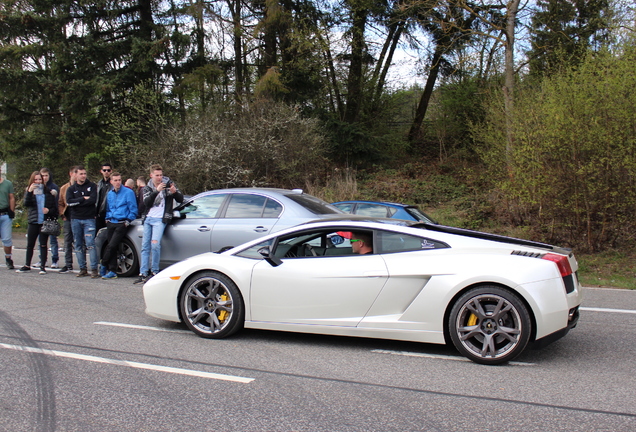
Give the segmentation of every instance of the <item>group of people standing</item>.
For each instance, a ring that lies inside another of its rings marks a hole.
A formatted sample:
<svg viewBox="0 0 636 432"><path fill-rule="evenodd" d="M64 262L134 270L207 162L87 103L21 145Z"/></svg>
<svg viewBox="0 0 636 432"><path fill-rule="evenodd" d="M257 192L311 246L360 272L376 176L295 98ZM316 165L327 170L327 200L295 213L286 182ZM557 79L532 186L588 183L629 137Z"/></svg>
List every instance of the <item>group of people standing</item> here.
<svg viewBox="0 0 636 432"><path fill-rule="evenodd" d="M65 258L65 264L58 272L65 273L73 270L73 259L72 252L74 248L79 268L78 277L117 279L117 250L131 222L138 217L142 218L144 225L139 278L133 283L143 283L159 271L161 240L165 226L172 219L173 202L183 202L183 196L172 180L164 176L161 165L152 165L150 172L150 181L147 185L143 176L137 179L137 192L133 192L134 182L130 178L124 186L121 174L113 171L111 163L104 163L101 167L102 177L96 185L88 179L86 169L82 166L74 166L69 171L69 182L58 188L52 180L50 172L46 167L32 173L24 197L24 202L28 215L26 263L17 272L29 272L36 242L39 237L40 251L40 274L46 274L47 244L51 238L52 268L58 268L58 250L57 237L41 231L46 220L56 220L61 216L63 223ZM0 227L7 268L13 269L11 231L15 208L15 196L11 182L0 178ZM95 242L96 235L102 227L107 229L107 245L99 263ZM90 273L86 257L86 251L89 255Z"/></svg>

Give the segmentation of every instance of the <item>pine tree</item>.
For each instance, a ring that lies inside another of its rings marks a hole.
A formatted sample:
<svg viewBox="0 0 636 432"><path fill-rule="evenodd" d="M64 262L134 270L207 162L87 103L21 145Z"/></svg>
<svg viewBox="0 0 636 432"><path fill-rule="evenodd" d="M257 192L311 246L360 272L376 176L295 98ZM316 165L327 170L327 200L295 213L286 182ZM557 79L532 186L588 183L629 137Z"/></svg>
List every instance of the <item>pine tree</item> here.
<svg viewBox="0 0 636 432"><path fill-rule="evenodd" d="M541 0L536 3L539 9L532 19L532 48L529 52L531 74L542 76L558 69L562 66L579 64L589 47L598 47L607 37L610 2L606 0Z"/></svg>
<svg viewBox="0 0 636 432"><path fill-rule="evenodd" d="M21 163L30 166L57 163L65 168L69 163L100 163L101 159L110 157L106 131L108 114L120 109L123 98L140 82L157 80L160 72L155 59L164 48L160 40L156 40L150 0L81 2L67 0L47 1L30 0L22 2L2 1L0 19L1 44L0 49L0 125L1 137L0 148L6 158L11 155Z"/></svg>

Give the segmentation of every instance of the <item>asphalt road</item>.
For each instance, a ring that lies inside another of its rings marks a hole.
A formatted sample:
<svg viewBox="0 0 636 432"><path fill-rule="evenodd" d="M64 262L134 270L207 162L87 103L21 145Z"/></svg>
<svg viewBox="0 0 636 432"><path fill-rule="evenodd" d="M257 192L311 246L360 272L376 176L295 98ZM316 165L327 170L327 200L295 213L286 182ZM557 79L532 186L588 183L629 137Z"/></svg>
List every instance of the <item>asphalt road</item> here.
<svg viewBox="0 0 636 432"><path fill-rule="evenodd" d="M132 285L133 279L93 280L51 271L46 275L16 273L0 267L0 431L468 431L636 431L636 291L587 288L579 325L564 338L541 350L528 350L511 365L485 366L466 361L451 348L425 344L248 330L224 340L204 340L187 331L184 325L167 323L145 315L141 287ZM23 250L16 250L16 265L23 265Z"/></svg>

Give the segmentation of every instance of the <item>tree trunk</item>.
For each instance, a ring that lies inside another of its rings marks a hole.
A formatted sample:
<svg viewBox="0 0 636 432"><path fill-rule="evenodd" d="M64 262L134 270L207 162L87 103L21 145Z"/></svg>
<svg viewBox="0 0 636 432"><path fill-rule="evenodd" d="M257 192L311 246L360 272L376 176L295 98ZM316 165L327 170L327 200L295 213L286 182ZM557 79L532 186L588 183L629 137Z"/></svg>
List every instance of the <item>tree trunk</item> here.
<svg viewBox="0 0 636 432"><path fill-rule="evenodd" d="M401 22L391 29L379 60L378 66L382 66L379 76L375 75L374 78L374 82L376 82L376 86L373 107L376 108L382 93L388 72L391 65L392 59L404 29L404 22ZM385 59L385 48L390 43L390 48L388 54ZM376 68L376 72L378 72L380 68Z"/></svg>
<svg viewBox="0 0 636 432"><path fill-rule="evenodd" d="M241 0L228 0L228 5L232 15L233 33L234 62L235 76L235 80L234 93L236 102L241 104L244 86L243 62L242 39L241 12Z"/></svg>
<svg viewBox="0 0 636 432"><path fill-rule="evenodd" d="M515 31L515 22L520 0L512 0L507 3L507 16L505 32L506 37L505 54L505 84L503 89L504 99L504 105L506 120L506 161L509 172L511 172L512 166L512 152L514 144L513 124L514 108L514 53Z"/></svg>
<svg viewBox="0 0 636 432"><path fill-rule="evenodd" d="M432 64L423 93L418 106L415 117L408 135L408 140L412 142L419 137L421 128L436 81L439 71L440 63L443 51L442 47L439 43L436 47L432 60Z"/></svg>
<svg viewBox="0 0 636 432"><path fill-rule="evenodd" d="M352 11L353 15L351 59L348 78L347 93L347 99L344 120L349 123L353 123L357 120L361 105L362 97L363 65L363 59L365 43L364 39L368 10L364 8L358 8Z"/></svg>

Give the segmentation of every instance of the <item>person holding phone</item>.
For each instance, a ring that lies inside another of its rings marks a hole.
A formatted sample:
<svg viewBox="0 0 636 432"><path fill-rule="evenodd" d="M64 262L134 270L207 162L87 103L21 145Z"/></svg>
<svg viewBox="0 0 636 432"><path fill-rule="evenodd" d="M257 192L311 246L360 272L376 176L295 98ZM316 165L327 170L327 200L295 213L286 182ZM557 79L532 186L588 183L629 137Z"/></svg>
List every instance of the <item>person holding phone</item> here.
<svg viewBox="0 0 636 432"><path fill-rule="evenodd" d="M27 209L27 248L25 265L17 271L20 272L27 272L31 270L31 263L34 251L36 240L40 237L40 250L41 262L39 274L45 275L46 271L44 265L47 259L47 250L48 234L41 234L41 230L45 219L56 219L58 214L57 205L55 197L44 183L40 171L34 171L31 175L29 181L29 185L25 193L24 204Z"/></svg>
<svg viewBox="0 0 636 432"><path fill-rule="evenodd" d="M139 277L133 284L144 283L160 271L159 267L161 250L161 241L166 224L171 221L174 202L181 203L184 199L182 194L169 177L163 175L163 169L159 164L151 165L149 182L143 189L143 201L145 208L144 214L142 215L143 231L140 271Z"/></svg>

